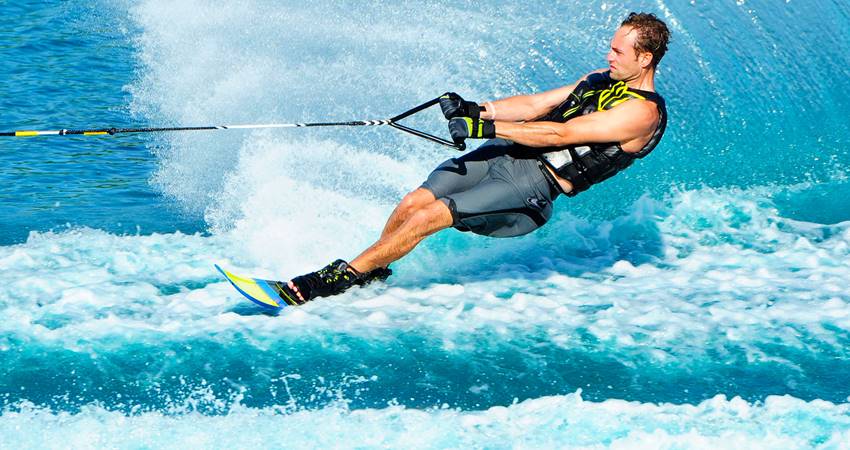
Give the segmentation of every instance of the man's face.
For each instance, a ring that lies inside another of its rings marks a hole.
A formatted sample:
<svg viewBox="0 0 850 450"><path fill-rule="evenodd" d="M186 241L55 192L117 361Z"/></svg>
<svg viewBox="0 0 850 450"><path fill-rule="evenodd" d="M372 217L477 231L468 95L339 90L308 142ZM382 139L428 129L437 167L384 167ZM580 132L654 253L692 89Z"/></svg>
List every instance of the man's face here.
<svg viewBox="0 0 850 450"><path fill-rule="evenodd" d="M646 58L651 57L651 53L645 52L639 55L635 49L635 43L638 32L629 26L623 26L616 31L611 42L611 47L607 55L607 60L609 67L611 78L618 81L623 80L630 80L636 78L641 72L642 65L646 65L651 61Z"/></svg>

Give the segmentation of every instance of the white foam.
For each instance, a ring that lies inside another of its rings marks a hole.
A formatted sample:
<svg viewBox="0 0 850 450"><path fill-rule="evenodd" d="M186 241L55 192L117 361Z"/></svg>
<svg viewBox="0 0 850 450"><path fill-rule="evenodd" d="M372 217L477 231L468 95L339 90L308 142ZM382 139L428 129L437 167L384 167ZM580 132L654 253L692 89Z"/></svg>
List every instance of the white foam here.
<svg viewBox="0 0 850 450"><path fill-rule="evenodd" d="M529 236L500 242L446 231L397 264L389 286L375 286L283 311L279 317L243 314L256 311L211 268L214 261L246 274L279 279L313 269L337 257L351 257L375 238L394 203L451 152L381 127L375 129L194 133L163 136L156 149L161 163L154 182L191 211L204 212L214 235L117 236L91 229L33 235L23 244L0 248L0 352L21 351L23 344L96 354L133 343L154 346L185 341L224 342L236 334L263 353L283 341L345 336L389 341L405 333L452 355L500 346L512 349L528 343L602 354L626 365L674 363L683 370L716 357L713 351L743 350L749 362L770 362L794 370L799 361L768 346L817 356L820 349L847 353L850 223L825 226L784 218L770 201L777 188L729 189L680 189L661 201L643 197L624 216L610 220L575 218L568 213L569 199L559 199L557 217L543 230ZM358 15L332 1L277 3L251 0L228 4L145 0L130 11L139 28L139 80L131 88L134 111L150 123L205 124L382 118L451 89L475 100L552 88L603 61L572 49L590 47L602 32L575 25L610 21L617 6L609 3L572 15L573 5L503 5L503 16L524 24L507 35L491 13L442 4L358 5ZM123 415L93 404L76 414L27 406L0 415L0 444L21 447L131 447L143 442L162 447L322 447L343 445L375 447L522 447L707 448L719 447L847 448L848 405L769 396L763 405L719 397L695 405L647 404L615 400L593 403L573 394L535 399L483 411L419 410L400 407L350 410L343 404L314 411L236 407L226 416L203 416L180 404L167 411ZM496 48L496 53L456 34L457 23ZM467 389L475 396L495 391L496 385L478 380ZM671 9L658 2L675 27L687 28ZM698 66L706 67L702 51L691 44ZM700 114L714 123L710 107Z"/></svg>
<svg viewBox="0 0 850 450"><path fill-rule="evenodd" d="M583 400L578 393L528 400L505 407L499 406L480 411L461 411L450 409L421 410L392 406L381 409L349 410L343 406L283 413L281 407L259 409L236 406L226 415L216 416L201 415L188 409L167 415L149 412L129 416L94 406L84 407L80 413L55 412L25 404L0 415L0 434L17 448L137 447L140 442L155 448L241 448L245 447L332 448L386 447L393 448L500 448L506 445L523 448L609 448L620 449L729 448L850 449L850 406L820 401L806 402L788 396L767 398L764 403L750 404L738 398L715 397L696 405L654 404L609 400L597 403Z"/></svg>
<svg viewBox="0 0 850 450"><path fill-rule="evenodd" d="M249 224L215 236L186 235L118 236L86 229L62 233L33 234L26 244L0 248L0 298L5 318L0 327L7 335L79 345L117 336L152 340L198 336L237 326L263 346L290 335L327 332L374 336L415 325L419 333L449 342L489 331L519 339L533 329L541 339L563 347L591 345L574 337L586 331L599 340L594 346L626 357L701 359L718 341L744 350L754 358L769 360L762 347L770 343L798 349L813 342L840 350L844 342L835 330L850 330L849 293L842 288L850 276L850 264L844 254L835 255L836 248L849 248L845 224L833 226L827 238L806 238L806 245L800 246L800 233L815 236L812 227L801 227L759 204L763 191L705 190L680 192L668 200L656 225L663 247L650 263L618 259L618 248L587 234L593 248L608 249L587 261L582 272L573 273L573 264L563 264L556 242L568 240L554 234L540 239L537 256L529 255L522 266L487 267L489 260L508 260L518 244L503 240L464 255L464 265L431 267L447 282L430 282L419 277L419 258L429 257L427 248L399 264L389 286L376 285L285 311L278 317L232 315L233 308L249 305L212 269L215 261L243 274L280 279L299 273L288 268L276 235L265 245L248 246L239 238L247 229L270 230L266 225ZM465 272L467 267L482 267L477 277ZM581 260L564 253L563 257L581 264ZM555 228L569 217L563 217L550 226ZM291 321L293 326L280 328L279 323ZM740 221L731 211L743 211ZM567 267L567 276L556 267ZM459 236L469 241L485 240Z"/></svg>

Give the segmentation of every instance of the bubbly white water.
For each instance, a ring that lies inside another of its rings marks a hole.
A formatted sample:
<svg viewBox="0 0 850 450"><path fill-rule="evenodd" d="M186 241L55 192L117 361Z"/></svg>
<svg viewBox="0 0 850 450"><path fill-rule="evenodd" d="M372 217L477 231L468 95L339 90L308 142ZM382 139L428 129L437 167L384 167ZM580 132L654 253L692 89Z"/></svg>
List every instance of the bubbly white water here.
<svg viewBox="0 0 850 450"><path fill-rule="evenodd" d="M175 417L157 412L128 416L91 405L78 414L58 413L25 405L15 412L7 412L0 424L1 434L18 448L66 448L71 447L130 448L330 448L474 448L685 449L746 448L755 449L850 449L850 410L847 405L836 405L822 401L805 402L789 397L769 396L763 403L751 404L736 397L730 400L719 396L694 405L650 404L612 400L596 403L583 400L579 393L541 398L475 412L467 412L449 409L413 410L398 406L379 409L353 410L337 407L281 415L276 409L238 408L223 417L188 413Z"/></svg>
<svg viewBox="0 0 850 450"><path fill-rule="evenodd" d="M769 204L768 189L680 191L664 202L643 199L628 215L609 221L590 223L564 216L547 226L558 231L528 239L494 240L451 231L448 239L429 243L398 264L398 272L387 285L377 285L288 310L272 322L311 321L308 329L366 334L371 327L427 327L432 334L475 334L480 327L520 335L532 326L545 330L553 342L567 342L579 327L617 347L664 356L664 350L687 344L691 351L708 347L719 334L742 346L776 338L792 346L801 331L824 344L842 345L834 330L850 330L850 296L844 286L850 274L850 224L820 225L784 218ZM276 211L268 210L246 225L212 236L174 234L142 236L117 236L91 229L31 235L27 243L0 248L0 292L7 319L0 325L5 331L35 337L48 332L63 340L129 331L95 325L105 320L144 330L163 326L177 333L201 333L230 321L227 310L243 300L211 268L216 261L241 273L278 279L286 276L287 244L312 231L278 218ZM436 252L451 255L456 265L430 266ZM41 322L68 317L68 325L46 330ZM451 239L477 252L444 248ZM308 269L310 261L289 262L293 268ZM251 323L251 333L262 330Z"/></svg>
<svg viewBox="0 0 850 450"><path fill-rule="evenodd" d="M136 447L645 448L848 448L849 432L850 326L850 223L839 208L812 220L813 198L839 199L847 189L841 158L826 158L826 169L799 155L793 168L765 157L758 168L770 181L729 188L748 170L729 171L712 158L726 155L733 162L758 139L743 137L735 107L787 99L789 92L760 91L734 100L722 86L742 92L750 87L709 59L753 55L749 44L728 54L700 41L714 24L753 24L752 35L776 42L759 8L746 1L713 9L645 1L637 6L658 8L680 39L667 61L674 67L696 67L667 82L670 104L681 108L664 148L623 175L576 199L559 198L552 223L527 237L498 241L449 230L430 239L397 264L389 284L357 289L268 317L240 296L212 268L213 263L256 277L283 279L356 254L376 237L395 202L451 153L389 129L238 132L164 136L153 145L161 161L153 182L167 195L208 220L210 234L117 235L86 228L31 234L25 243L0 248L1 447ZM148 0L129 9L138 27L139 80L131 86L134 112L153 123L206 124L384 118L450 89L480 99L554 87L601 64L607 35L626 10L606 2L594 2L576 14L574 3L519 5L498 3L499 15L481 2L404 2L388 6L320 1L311 5L258 1L218 4ZM773 46L767 57L744 69L761 81L789 49ZM779 132L753 154L801 144ZM717 128L738 140L698 140ZM416 118L418 126L441 124L435 111ZM783 182L786 173L823 182ZM686 92L701 98L699 109L682 100ZM769 110L764 117L781 122L781 111ZM477 38L457 39L459 26ZM843 6L821 3L839 17ZM806 151L827 151L820 140ZM793 3L779 15L801 12ZM508 29L505 16L522 26Z"/></svg>

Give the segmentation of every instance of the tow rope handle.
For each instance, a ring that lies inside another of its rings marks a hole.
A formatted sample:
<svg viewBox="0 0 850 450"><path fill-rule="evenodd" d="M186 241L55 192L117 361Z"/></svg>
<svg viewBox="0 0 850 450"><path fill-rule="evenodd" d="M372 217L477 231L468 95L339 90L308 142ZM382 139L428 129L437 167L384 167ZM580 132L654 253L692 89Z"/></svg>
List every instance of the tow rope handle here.
<svg viewBox="0 0 850 450"><path fill-rule="evenodd" d="M397 122L433 106L440 102L438 97L395 116L389 119L336 122L290 123L257 124L237 125L218 125L187 127L133 128L120 128L66 129L35 131L14 131L0 132L0 137L28 137L52 135L57 136L75 135L90 136L99 136L132 133L149 133L187 131L205 131L239 129L292 128L313 127L348 126L369 126L388 125L396 129L427 140L462 151L467 148L464 142L456 143L440 137L415 129L408 127Z"/></svg>
<svg viewBox="0 0 850 450"><path fill-rule="evenodd" d="M415 136L435 142L439 144L454 148L459 151L464 151L466 148L466 144L462 141L457 143L417 130L405 126L397 123L397 121L415 114L433 106L439 103L440 96L391 118L387 124L401 131L409 133Z"/></svg>

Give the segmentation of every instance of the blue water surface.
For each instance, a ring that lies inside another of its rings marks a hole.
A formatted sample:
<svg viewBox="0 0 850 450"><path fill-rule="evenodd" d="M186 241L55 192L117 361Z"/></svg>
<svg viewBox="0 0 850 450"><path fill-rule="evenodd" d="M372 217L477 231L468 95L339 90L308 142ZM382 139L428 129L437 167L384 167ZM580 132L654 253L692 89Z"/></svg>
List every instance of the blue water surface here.
<svg viewBox="0 0 850 450"><path fill-rule="evenodd" d="M130 95L127 88L137 75L133 44L134 28L117 4L70 1L47 2L35 1L13 1L0 4L0 56L4 61L0 69L4 87L0 101L0 127L3 131L72 129L132 126L138 123L129 111ZM0 245L23 242L30 232L87 226L121 234L182 231L191 233L205 229L200 218L183 212L149 184L149 178L156 164L145 135L118 135L102 137L3 138L0 145Z"/></svg>
<svg viewBox="0 0 850 450"><path fill-rule="evenodd" d="M575 198L558 198L550 224L517 239L488 239L450 230L432 236L394 267L389 281L270 315L244 300L212 269L214 261L243 274L282 279L355 254L373 242L398 199L455 152L385 127L212 132L76 137L0 138L0 447L168 447L549 448L616 446L628 448L846 448L850 439L850 182L850 99L845 94L850 7L845 1L610 2L565 0L544 2L413 0L387 4L332 0L302 1L0 1L0 130L381 119L450 90L479 101L559 87L603 65L611 33L632 8L653 11L669 23L674 38L658 72L657 87L669 105L670 125L658 149L623 173ZM409 119L417 126L441 135L446 124L436 110Z"/></svg>

